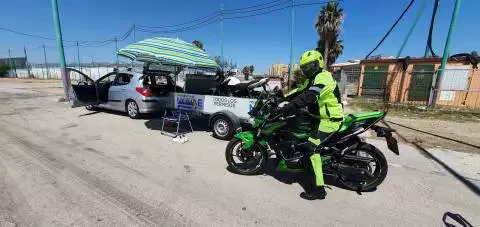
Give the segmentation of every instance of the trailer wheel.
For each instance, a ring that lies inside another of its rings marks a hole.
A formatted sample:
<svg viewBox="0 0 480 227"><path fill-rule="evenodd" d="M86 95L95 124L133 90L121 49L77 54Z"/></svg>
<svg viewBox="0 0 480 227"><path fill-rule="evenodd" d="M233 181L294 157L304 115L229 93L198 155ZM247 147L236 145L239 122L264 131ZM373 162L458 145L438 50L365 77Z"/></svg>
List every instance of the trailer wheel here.
<svg viewBox="0 0 480 227"><path fill-rule="evenodd" d="M219 116L214 117L211 124L211 128L214 137L219 139L226 140L230 139L233 135L235 129L231 119L227 118L229 117L223 115L219 115Z"/></svg>

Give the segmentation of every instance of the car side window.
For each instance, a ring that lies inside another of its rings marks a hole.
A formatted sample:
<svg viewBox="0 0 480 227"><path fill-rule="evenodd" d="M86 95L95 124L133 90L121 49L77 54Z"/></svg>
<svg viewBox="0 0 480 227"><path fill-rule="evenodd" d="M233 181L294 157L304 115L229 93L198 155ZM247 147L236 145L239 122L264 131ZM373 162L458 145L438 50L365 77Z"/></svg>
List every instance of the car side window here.
<svg viewBox="0 0 480 227"><path fill-rule="evenodd" d="M115 81L114 84L116 86L126 85L130 83L131 77L131 75L123 73L119 73L117 76Z"/></svg>
<svg viewBox="0 0 480 227"><path fill-rule="evenodd" d="M118 74L114 72L106 75L104 75L106 76L97 83L101 84L107 84L112 83L115 79L117 75Z"/></svg>

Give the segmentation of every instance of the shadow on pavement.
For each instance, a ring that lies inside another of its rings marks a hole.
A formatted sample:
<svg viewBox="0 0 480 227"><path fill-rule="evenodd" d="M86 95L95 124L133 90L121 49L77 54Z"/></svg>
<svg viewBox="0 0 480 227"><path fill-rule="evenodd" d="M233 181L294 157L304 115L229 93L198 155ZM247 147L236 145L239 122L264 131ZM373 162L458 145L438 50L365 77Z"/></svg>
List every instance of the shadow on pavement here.
<svg viewBox="0 0 480 227"><path fill-rule="evenodd" d="M112 110L108 109L96 108L87 113L79 115L78 117L83 117L97 114L102 113L113 114L113 115L128 117L127 113L119 111ZM160 113L150 113L148 114L142 114L139 119L151 119L158 118L159 114Z"/></svg>
<svg viewBox="0 0 480 227"><path fill-rule="evenodd" d="M196 131L209 131L208 126L208 117L193 117L195 118L191 118L191 122L193 130ZM155 118L148 119L148 120L144 123L147 129L161 131L163 122L163 119L157 115ZM179 133L189 133L190 131L190 126L189 126L187 121L181 121L181 124L179 129ZM176 131L176 124L174 123L170 123L166 122L164 129L167 133L175 133Z"/></svg>
<svg viewBox="0 0 480 227"><path fill-rule="evenodd" d="M480 188L468 180L463 176L450 167L448 165L437 158L428 151L422 147L418 144L414 142L413 145L426 156L430 159L433 160L443 167L445 170L451 174L473 192L478 196L480 196Z"/></svg>
<svg viewBox="0 0 480 227"><path fill-rule="evenodd" d="M456 227L460 226L467 227L473 227L473 225L465 219L462 215L449 212L446 212L443 216L442 220L446 227Z"/></svg>
<svg viewBox="0 0 480 227"><path fill-rule="evenodd" d="M308 170L299 173L281 172L277 171L276 169L278 162L274 159L269 159L266 164L266 170L264 174L270 176L279 181L285 184L291 185L297 183L302 187L304 191L308 192L312 190L313 174ZM325 187L328 194L328 189L333 189L329 186L332 186L343 189L351 191L351 190L345 187L340 183L338 182L337 178L331 175L324 174ZM233 173L227 165L227 170ZM367 192L377 191L375 187L375 189ZM357 192L357 194L361 195L361 192Z"/></svg>
<svg viewBox="0 0 480 227"><path fill-rule="evenodd" d="M440 165L448 172L452 175L478 196L480 196L480 188L468 180L445 163L436 157L430 152L418 144L419 143L409 141L403 136L400 133L396 132L397 135L403 140L409 143L412 143L425 157L430 159L434 161ZM384 123L387 127L391 128L389 124L385 122Z"/></svg>
<svg viewBox="0 0 480 227"><path fill-rule="evenodd" d="M93 111L91 112L79 115L78 117L82 117L92 115L94 115L102 112L99 111Z"/></svg>

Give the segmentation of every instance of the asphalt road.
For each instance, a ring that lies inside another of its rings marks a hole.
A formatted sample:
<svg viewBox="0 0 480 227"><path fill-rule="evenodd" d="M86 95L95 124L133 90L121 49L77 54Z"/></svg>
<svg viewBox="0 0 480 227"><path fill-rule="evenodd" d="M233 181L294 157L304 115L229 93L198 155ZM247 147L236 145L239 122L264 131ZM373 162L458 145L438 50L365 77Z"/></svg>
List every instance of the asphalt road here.
<svg viewBox="0 0 480 227"><path fill-rule="evenodd" d="M390 164L387 178L377 191L359 194L329 185L327 198L322 201L304 201L297 196L304 189L296 182L300 177L287 175L239 176L227 171L224 156L225 141L220 141L211 137L209 132L198 131L188 136L190 141L184 144L173 143L170 138L159 134L160 120L151 117L143 120L132 120L121 114L101 112L89 112L82 108L72 109L66 104L57 102L58 95L16 89L14 84L0 83L0 226L221 226L445 226L442 219L447 212L460 215L473 225L480 225L480 155L441 150L430 150L431 156L426 155L414 148L404 144L400 145L401 155L397 157L387 150L383 140L370 140L384 152ZM447 222L456 223L448 217Z"/></svg>

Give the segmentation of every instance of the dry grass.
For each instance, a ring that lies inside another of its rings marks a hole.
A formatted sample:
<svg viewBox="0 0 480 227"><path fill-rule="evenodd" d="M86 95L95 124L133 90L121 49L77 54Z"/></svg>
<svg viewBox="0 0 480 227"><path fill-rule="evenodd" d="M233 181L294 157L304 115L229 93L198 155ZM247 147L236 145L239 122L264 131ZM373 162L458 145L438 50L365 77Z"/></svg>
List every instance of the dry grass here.
<svg viewBox="0 0 480 227"><path fill-rule="evenodd" d="M471 109L464 109L444 107L438 107L433 110L428 110L423 106L407 105L393 104L388 105L388 115L393 116L413 118L427 119L436 120L444 120L458 122L469 122L473 121L480 120L480 111L476 111ZM370 111L377 110L382 111L386 110L385 105L382 101L378 100L366 99L359 98L355 99L352 99L348 101L351 109L361 110L366 111Z"/></svg>
<svg viewBox="0 0 480 227"><path fill-rule="evenodd" d="M440 109L433 111L429 111L415 106L399 105L391 105L388 109L388 113L386 120L412 128L449 138L480 146L480 113L462 111L454 112L450 109ZM415 142L425 147L440 147L459 151L475 153L480 153L480 149L474 147L449 140L392 124L388 125L396 129L400 137L411 143ZM350 111L360 111L385 110L382 102L363 99L353 99L348 101Z"/></svg>

